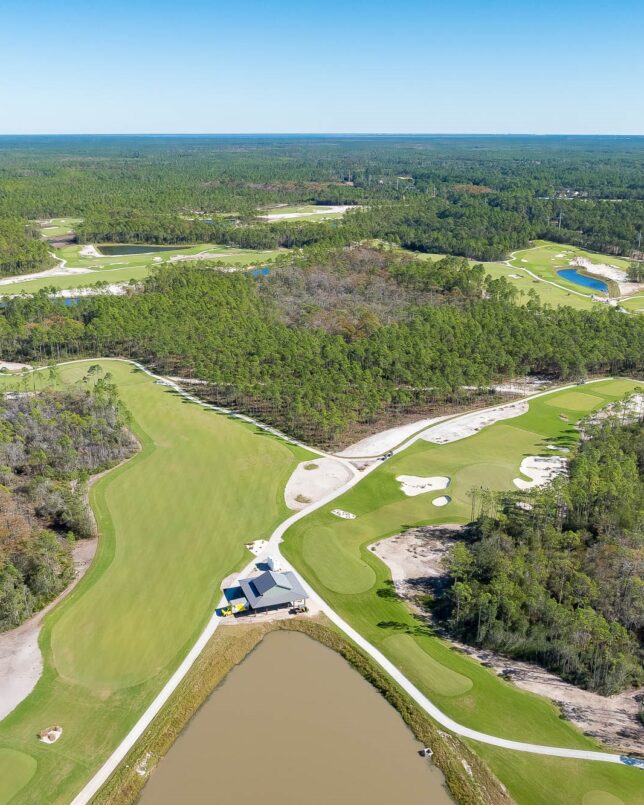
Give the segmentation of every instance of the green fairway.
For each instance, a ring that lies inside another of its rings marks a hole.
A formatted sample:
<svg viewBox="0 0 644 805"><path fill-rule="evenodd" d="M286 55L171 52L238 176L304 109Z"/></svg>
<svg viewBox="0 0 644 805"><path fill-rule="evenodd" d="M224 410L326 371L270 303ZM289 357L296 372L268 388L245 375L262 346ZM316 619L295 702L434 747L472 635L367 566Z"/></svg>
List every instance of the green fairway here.
<svg viewBox="0 0 644 805"><path fill-rule="evenodd" d="M146 277L154 266L162 266L178 256L186 257L207 254L213 256L207 259L232 267L263 265L279 254L280 250L259 250L241 249L215 244L201 244L155 253L106 256L87 256L81 254L82 246L73 244L56 250L55 255L61 260L66 261L66 268L77 268L84 269L83 273L56 276L52 275L0 285L0 295L11 295L23 293L34 293L43 288L53 288L57 290L81 288L105 282L110 284L127 282L131 280L139 281Z"/></svg>
<svg viewBox="0 0 644 805"><path fill-rule="evenodd" d="M59 237L73 233L75 228L82 220L81 218L54 218L41 225L41 229L43 237L48 238L52 238Z"/></svg>
<svg viewBox="0 0 644 805"><path fill-rule="evenodd" d="M92 489L91 498L101 534L96 560L76 589L46 619L40 640L45 662L45 672L31 695L0 723L0 802L24 803L67 803L120 742L183 658L209 619L220 596L220 580L250 559L244 543L268 536L287 513L283 498L284 485L296 464L311 454L238 421L201 408L122 361L105 361L133 418L133 428L143 448L134 458L102 477ZM79 383L92 361L60 367L63 383ZM39 743L36 732L52 724L60 724L65 732L55 745ZM1 377L0 389L20 387L20 379ZM48 383L46 370L34 376L38 386Z"/></svg>
<svg viewBox="0 0 644 805"><path fill-rule="evenodd" d="M293 525L285 534L284 553L334 608L334 609L408 675L445 713L469 727L510 739L565 747L597 748L597 744L560 718L558 710L546 699L520 690L475 661L451 649L449 643L434 636L429 626L413 617L405 604L390 593L390 571L368 549L368 544L414 525L468 522L471 518L470 489L482 487L495 490L512 489L523 457L548 453L548 444L572 445L578 436L572 425L588 412L601 407L638 385L634 382L623 380L586 384L582 391L564 390L532 400L527 414L489 426L473 436L440 446L421 440L387 461L352 490ZM440 492L405 497L395 476L401 475L448 476L450 503L441 509L431 505ZM577 790L566 788L564 774L548 788L559 792L554 799L523 797L520 802L581 803L586 784L584 775L573 776ZM541 760L526 756L525 764L518 773L510 763L507 767L492 761L494 770L508 787L520 785L515 774L526 774L526 786L534 784L532 769L538 770ZM638 771L618 766L604 766L602 772L610 780L609 790L625 796ZM329 512L336 507L356 514L356 520L340 520ZM567 761L573 771L576 762Z"/></svg>
<svg viewBox="0 0 644 805"><path fill-rule="evenodd" d="M592 301L591 296L581 296L568 290L548 284L532 277L524 271L520 271L501 263L484 263L486 273L496 279L503 277L522 295L516 300L524 305L528 300L528 293L532 289L537 293L542 303L557 306L569 306L576 309L589 309L601 303ZM571 285L562 280L560 284Z"/></svg>

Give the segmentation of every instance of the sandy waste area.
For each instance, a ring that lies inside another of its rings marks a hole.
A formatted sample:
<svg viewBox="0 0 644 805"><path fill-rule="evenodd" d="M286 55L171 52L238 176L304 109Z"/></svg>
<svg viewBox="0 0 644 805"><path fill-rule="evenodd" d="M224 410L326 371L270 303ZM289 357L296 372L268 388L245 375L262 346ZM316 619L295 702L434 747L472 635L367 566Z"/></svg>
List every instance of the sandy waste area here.
<svg viewBox="0 0 644 805"><path fill-rule="evenodd" d="M296 468L287 483L284 493L286 504L290 510L300 510L310 504L318 501L327 495L340 488L350 480L353 474L347 465L342 461L328 457L323 457L318 459L301 462Z"/></svg>

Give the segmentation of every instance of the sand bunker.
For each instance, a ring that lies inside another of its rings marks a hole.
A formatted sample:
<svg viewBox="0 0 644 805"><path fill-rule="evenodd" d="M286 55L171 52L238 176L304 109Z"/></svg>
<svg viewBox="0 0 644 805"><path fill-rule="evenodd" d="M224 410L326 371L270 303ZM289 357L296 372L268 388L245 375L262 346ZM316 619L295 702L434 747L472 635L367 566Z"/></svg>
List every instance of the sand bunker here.
<svg viewBox="0 0 644 805"><path fill-rule="evenodd" d="M520 490L526 490L545 485L551 481L557 476L562 474L566 471L567 463L566 459L560 456L530 456L523 459L520 468L521 473L531 479L530 482L520 478L516 478L512 481Z"/></svg>
<svg viewBox="0 0 644 805"><path fill-rule="evenodd" d="M271 221L294 219L308 217L312 217L323 214L334 213L343 213L350 209L357 209L357 205L338 205L334 206L320 206L318 209L307 212L283 213L277 213L257 216L260 220Z"/></svg>
<svg viewBox="0 0 644 805"><path fill-rule="evenodd" d="M81 247L79 254L84 257L102 257L105 256L101 254L95 246L91 244L88 244Z"/></svg>
<svg viewBox="0 0 644 805"><path fill-rule="evenodd" d="M352 513L339 509L335 509L331 511L331 514L344 519L356 519L356 515Z"/></svg>
<svg viewBox="0 0 644 805"><path fill-rule="evenodd" d="M0 371L15 372L19 372L23 370L28 370L32 368L30 365L19 363L4 361L0 361Z"/></svg>
<svg viewBox="0 0 644 805"><path fill-rule="evenodd" d="M424 477L405 475L400 475L395 479L400 482L400 488L403 493L408 496L416 496L420 494L447 488L450 482L450 478L446 476L438 476Z"/></svg>
<svg viewBox="0 0 644 805"><path fill-rule="evenodd" d="M245 545L245 547L254 555L257 556L261 554L267 544L268 544L266 540L259 539Z"/></svg>
<svg viewBox="0 0 644 805"><path fill-rule="evenodd" d="M353 473L345 463L336 459L325 457L310 461L304 461L298 465L289 479L284 492L286 504L290 510L299 510L314 502L318 501L341 487L351 479Z"/></svg>
<svg viewBox="0 0 644 805"><path fill-rule="evenodd" d="M55 743L61 736L63 732L62 727L58 725L54 725L43 730L38 734L39 740L44 743L49 744Z"/></svg>
<svg viewBox="0 0 644 805"><path fill-rule="evenodd" d="M441 507L445 506L451 502L451 497L446 495L435 498L432 502L433 506Z"/></svg>
<svg viewBox="0 0 644 805"><path fill-rule="evenodd" d="M456 420L444 422L433 427L420 437L424 440L436 444L445 444L471 436L487 426L503 420L519 416L527 412L529 407L527 402L521 401L494 409L477 412L461 417Z"/></svg>

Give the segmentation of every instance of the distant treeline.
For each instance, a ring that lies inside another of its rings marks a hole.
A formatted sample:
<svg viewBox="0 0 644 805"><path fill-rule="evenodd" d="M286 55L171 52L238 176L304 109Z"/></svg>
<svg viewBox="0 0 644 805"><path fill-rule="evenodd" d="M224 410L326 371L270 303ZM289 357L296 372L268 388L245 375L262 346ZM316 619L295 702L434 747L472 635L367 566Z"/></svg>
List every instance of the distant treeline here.
<svg viewBox="0 0 644 805"><path fill-rule="evenodd" d="M324 445L338 445L355 424L376 424L388 411L411 414L435 404L467 398L465 387L487 386L495 381L532 372L566 380L591 372L636 374L644 369L644 319L603 307L587 311L542 307L534 297L523 307L515 305L507 281L483 282L480 270L454 258L438 265L422 260L404 260L379 252L373 258L375 268L359 270L358 263L371 261L360 249L354 257L333 251L313 255L296 269L303 275L301 282L278 269L275 278L216 272L202 265L181 264L157 270L146 282L144 292L127 297L95 297L70 308L42 293L31 299L10 300L0 318L0 348L7 359L44 360L72 355L123 355L136 358L170 373L192 375L210 382L208 392L215 402L252 413L296 436ZM351 308L346 287L355 279L355 304ZM326 286L318 301L315 285L318 281ZM382 294L391 298L379 304Z"/></svg>
<svg viewBox="0 0 644 805"><path fill-rule="evenodd" d="M587 429L580 448L570 465L570 479L559 479L548 488L528 495L497 495L495 512L488 510L466 530L464 541L459 541L452 550L448 568L451 582L433 606L435 612L458 638L518 658L537 662L577 685L608 695L644 682L640 643L644 626L644 430L641 420L623 425L617 415ZM517 507L519 498L533 508Z"/></svg>
<svg viewBox="0 0 644 805"><path fill-rule="evenodd" d="M364 238L383 238L414 249L462 255L483 260L498 259L536 237L555 238L602 251L629 254L636 249L644 221L644 145L641 138L413 137L293 138L276 137L62 138L4 138L0 144L0 218L32 218L71 215L86 219L78 232L84 241L220 242L249 247L302 246L320 242L342 246ZM359 204L366 208L342 221L258 223L257 209L279 203Z"/></svg>
<svg viewBox="0 0 644 805"><path fill-rule="evenodd" d="M32 392L29 375L24 378L21 391L0 397L0 631L15 627L54 598L73 578L72 546L75 539L93 537L94 529L86 499L87 481L92 473L108 468L134 451L137 443L126 429L127 416L118 399L115 387L97 366L90 369L81 388ZM51 369L50 380L56 382L57 370Z"/></svg>

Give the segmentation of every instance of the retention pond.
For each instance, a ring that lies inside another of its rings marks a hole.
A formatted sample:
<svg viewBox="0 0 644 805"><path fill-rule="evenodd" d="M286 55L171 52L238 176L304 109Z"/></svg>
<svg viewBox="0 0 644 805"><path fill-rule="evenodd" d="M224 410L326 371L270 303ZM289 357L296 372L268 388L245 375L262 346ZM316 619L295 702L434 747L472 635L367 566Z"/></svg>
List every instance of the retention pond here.
<svg viewBox="0 0 644 805"><path fill-rule="evenodd" d="M575 269L563 269L557 271L557 274L564 279L583 287L592 289L604 293L608 293L608 285L604 282L600 280L580 273Z"/></svg>
<svg viewBox="0 0 644 805"><path fill-rule="evenodd" d="M399 802L408 805L454 805L443 784L442 774L417 752L421 748L396 711L373 688L336 653L298 632L274 632L269 635L209 698L150 777L140 800L143 805L202 805L228 802L243 805L260 802L287 805L318 805L360 803L383 805Z"/></svg>

